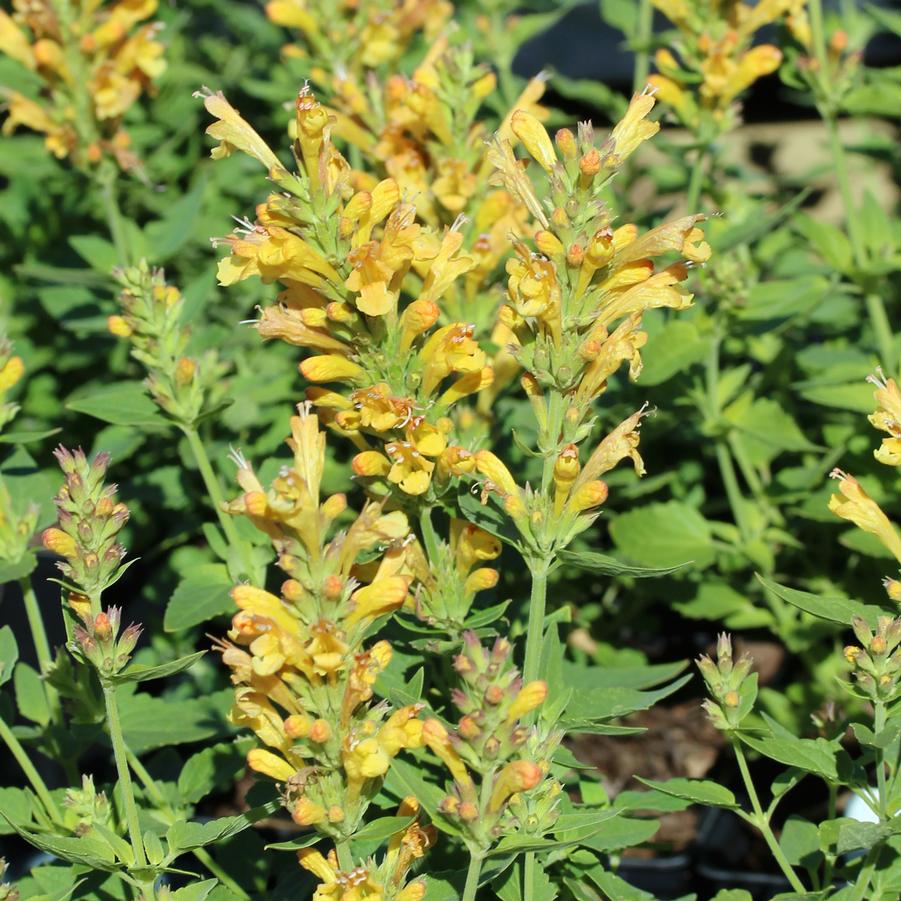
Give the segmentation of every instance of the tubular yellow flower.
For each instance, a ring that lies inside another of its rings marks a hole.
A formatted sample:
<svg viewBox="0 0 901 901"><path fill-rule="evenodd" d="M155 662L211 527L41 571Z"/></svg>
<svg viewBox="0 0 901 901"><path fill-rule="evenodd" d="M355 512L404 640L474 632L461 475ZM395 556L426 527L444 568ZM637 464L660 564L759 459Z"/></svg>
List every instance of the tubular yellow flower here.
<svg viewBox="0 0 901 901"><path fill-rule="evenodd" d="M226 99L222 92L213 92L205 89L194 95L202 99L207 110L217 121L207 128L207 135L220 142L210 155L215 159L230 155L237 149L257 160L270 172L276 172L284 168L278 159L265 142L250 125Z"/></svg>
<svg viewBox="0 0 901 901"><path fill-rule="evenodd" d="M553 144L545 128L538 118L527 110L517 109L513 114L511 120L511 128L514 133L522 142L527 151L546 172L551 173L557 161Z"/></svg>
<svg viewBox="0 0 901 901"><path fill-rule="evenodd" d="M451 744L449 734L443 725L437 719L431 718L424 721L422 732L422 739L424 743L447 767L455 781L464 789L474 790L474 784L464 763Z"/></svg>
<svg viewBox="0 0 901 901"><path fill-rule="evenodd" d="M364 619L372 619L396 609L401 606L409 589L409 579L402 576L394 576L376 580L371 584L356 590L351 596L354 606L352 611L346 620L348 625L352 625Z"/></svg>
<svg viewBox="0 0 901 901"><path fill-rule="evenodd" d="M507 723L512 722L523 717L527 713L541 705L547 697L548 688L546 683L542 680L535 680L524 685L517 694L507 713Z"/></svg>
<svg viewBox="0 0 901 901"><path fill-rule="evenodd" d="M475 461L477 471L495 485L499 490L508 495L518 495L519 489L512 475L503 462L492 452L484 449L476 452Z"/></svg>
<svg viewBox="0 0 901 901"><path fill-rule="evenodd" d="M317 382L334 381L344 381L354 383L362 382L365 378L365 371L360 365L349 360L346 357L330 354L308 358L301 363L299 368L302 375L311 381Z"/></svg>
<svg viewBox="0 0 901 901"><path fill-rule="evenodd" d="M834 469L830 476L838 481L839 493L831 496L829 500L829 509L838 516L850 521L863 530L875 536L901 562L901 536L877 503L870 498L856 479L839 469Z"/></svg>
<svg viewBox="0 0 901 901"><path fill-rule="evenodd" d="M535 788L544 776L543 772L537 764L529 761L522 760L508 763L496 778L494 786L488 805L488 812L497 813L513 794Z"/></svg>
<svg viewBox="0 0 901 901"><path fill-rule="evenodd" d="M286 781L292 778L296 772L295 768L282 758L268 750L256 748L248 752L247 759L248 767L255 772L261 773L279 781Z"/></svg>

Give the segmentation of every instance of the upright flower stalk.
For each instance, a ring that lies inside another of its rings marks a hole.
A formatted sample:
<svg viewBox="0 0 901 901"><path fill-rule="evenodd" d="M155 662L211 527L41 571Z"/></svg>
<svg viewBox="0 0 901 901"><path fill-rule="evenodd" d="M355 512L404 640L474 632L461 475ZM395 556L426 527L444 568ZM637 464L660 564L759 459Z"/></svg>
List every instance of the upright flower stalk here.
<svg viewBox="0 0 901 901"><path fill-rule="evenodd" d="M44 530L42 537L44 547L63 558L58 566L64 578L62 582L67 603L65 613L71 639L69 648L80 662L93 668L102 686L107 725L122 794L128 835L133 855L133 867L143 885L145 899L153 898L152 878L147 884L146 869L148 865L119 712L116 677L128 664L141 632L141 626L132 624L120 632L121 608L102 606L102 593L120 579L128 565L123 563L126 551L119 541L119 534L130 516L127 507L116 499L116 487L105 483L109 457L101 454L89 462L81 449L72 452L60 446L54 453L66 479L55 500L59 512L58 525Z"/></svg>

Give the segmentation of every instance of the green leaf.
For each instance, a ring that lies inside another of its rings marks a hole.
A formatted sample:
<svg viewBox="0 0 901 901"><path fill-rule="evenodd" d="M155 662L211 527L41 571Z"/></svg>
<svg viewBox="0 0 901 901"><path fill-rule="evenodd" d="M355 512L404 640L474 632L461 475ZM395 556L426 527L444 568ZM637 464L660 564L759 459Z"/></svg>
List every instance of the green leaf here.
<svg viewBox="0 0 901 901"><path fill-rule="evenodd" d="M839 780L835 750L826 739L800 739L780 728L777 735L774 731L762 738L745 732L740 732L740 737L743 742L766 757L820 776L830 782L837 784ZM764 718L773 726L774 722L764 714Z"/></svg>
<svg viewBox="0 0 901 901"><path fill-rule="evenodd" d="M32 667L20 661L16 666L14 674L14 689L17 707L22 716L31 721L43 725L49 723L51 715L47 699L45 686L41 677Z"/></svg>
<svg viewBox="0 0 901 901"><path fill-rule="evenodd" d="M178 776L177 789L179 796L185 803L196 804L216 788L232 784L246 767L246 752L250 744L249 738L236 742L215 744L202 750L187 760Z"/></svg>
<svg viewBox="0 0 901 901"><path fill-rule="evenodd" d="M645 567L623 562L615 558L597 552L562 549L557 552L557 560L561 563L575 566L586 571L617 576L628 576L634 578L651 578L669 574L680 569L682 565L663 567Z"/></svg>
<svg viewBox="0 0 901 901"><path fill-rule="evenodd" d="M819 833L816 825L801 817L794 815L788 817L780 835L779 844L791 865L796 866L803 866L809 869L818 866L821 857Z"/></svg>
<svg viewBox="0 0 901 901"><path fill-rule="evenodd" d="M410 795L415 796L437 828L452 835L460 835L460 830L439 813L439 807L446 794L439 786L427 778L427 771L422 767L410 762L402 756L398 756L392 762L385 781L385 789L397 798L402 798Z"/></svg>
<svg viewBox="0 0 901 901"><path fill-rule="evenodd" d="M203 740L223 735L230 728L224 718L224 713L232 703L233 693L229 688L220 692L200 698L172 700L141 693L130 695L120 692L121 721L127 744L134 753L139 754L161 747Z"/></svg>
<svg viewBox="0 0 901 901"><path fill-rule="evenodd" d="M637 689L647 689L669 681L675 678L686 669L688 661L675 661L668 663L637 666L587 666L569 661L562 661L561 681L576 690L596 689L609 687Z"/></svg>
<svg viewBox="0 0 901 901"><path fill-rule="evenodd" d="M741 432L756 440L775 449L785 451L807 451L816 450L817 446L807 440L792 417L775 400L761 399L751 400L751 396L747 394L741 397L723 412L723 417Z"/></svg>
<svg viewBox="0 0 901 901"><path fill-rule="evenodd" d="M155 666L144 666L139 664L133 665L126 670L113 677L112 681L119 683L142 682L165 677L187 670L198 660L205 655L207 651L200 651L175 660Z"/></svg>
<svg viewBox="0 0 901 901"><path fill-rule="evenodd" d="M142 383L131 381L119 381L81 394L68 400L65 406L70 410L86 414L115 425L166 427L169 422L146 392Z"/></svg>
<svg viewBox="0 0 901 901"><path fill-rule="evenodd" d="M753 901L753 897L748 891L740 889L721 889L710 901Z"/></svg>
<svg viewBox="0 0 901 901"><path fill-rule="evenodd" d="M611 901L655 901L653 895L633 886L614 874L606 871L599 867L593 867L587 874L590 879L601 890L605 897Z"/></svg>
<svg viewBox="0 0 901 901"><path fill-rule="evenodd" d="M218 884L218 879L211 879L200 882L194 883L176 890L170 895L171 901L204 901Z"/></svg>
<svg viewBox="0 0 901 901"><path fill-rule="evenodd" d="M711 565L715 556L714 542L709 524L697 510L676 500L664 503L657 503L634 509L618 516L610 525L610 532L616 545L624 555L640 564L653 567L676 568L684 566L690 562L699 568Z"/></svg>
<svg viewBox="0 0 901 901"><path fill-rule="evenodd" d="M830 282L823 276L804 276L793 279L775 279L758 282L750 289L746 303L738 310L741 318L752 321L766 321L789 318L809 313L817 307L832 289Z"/></svg>
<svg viewBox="0 0 901 901"><path fill-rule="evenodd" d="M230 594L235 582L230 578L227 567L219 562L194 566L178 585L169 600L164 617L164 627L166 631L176 632L185 630L220 615L234 612L235 606Z"/></svg>
<svg viewBox="0 0 901 901"><path fill-rule="evenodd" d="M22 828L26 828L32 825L33 815L33 795L27 790L14 787L0 787L0 809L7 819L0 819L0 835L11 834L15 831L13 824Z"/></svg>
<svg viewBox="0 0 901 901"><path fill-rule="evenodd" d="M467 490L461 490L457 497L457 501L461 512L468 520L511 546L519 548L521 544L519 535L507 514L498 505L493 495L489 496L486 504L482 504L479 499Z"/></svg>
<svg viewBox="0 0 901 901"><path fill-rule="evenodd" d="M659 385L701 360L706 354L708 341L702 338L695 325L682 319L671 319L661 331L651 336L642 352L645 362L638 380L639 386L646 387Z"/></svg>
<svg viewBox="0 0 901 901"><path fill-rule="evenodd" d="M36 848L70 863L84 865L94 869L110 872L115 871L119 866L109 844L93 832L79 837L54 836L32 832L14 823L4 810L0 810L0 818L4 819L20 837Z"/></svg>
<svg viewBox="0 0 901 901"><path fill-rule="evenodd" d="M579 843L584 847L604 853L638 845L648 840L658 831L660 824L658 820L652 819L640 819L622 816L603 824L597 833Z"/></svg>
<svg viewBox="0 0 901 901"><path fill-rule="evenodd" d="M98 236L92 235L83 235L69 238L69 244L93 269L104 274L108 274L122 262L114 246L108 241Z"/></svg>
<svg viewBox="0 0 901 901"><path fill-rule="evenodd" d="M700 805L736 810L741 808L733 793L728 789L710 780L682 778L675 778L665 781L655 781L636 776L636 779L651 788Z"/></svg>
<svg viewBox="0 0 901 901"><path fill-rule="evenodd" d="M757 578L766 589L788 603L816 617L849 626L854 616L860 616L871 628L875 629L877 618L881 615L885 615L886 611L879 607L864 604L845 598L824 597L780 585L758 574Z"/></svg>
<svg viewBox="0 0 901 901"><path fill-rule="evenodd" d="M824 260L831 266L841 272L847 272L852 268L853 256L850 242L844 232L834 226L804 214L795 217L794 224L798 231L809 241Z"/></svg>
<svg viewBox="0 0 901 901"><path fill-rule="evenodd" d="M12 677L15 666L18 660L18 646L11 626L3 626L0 630L0 685L4 684Z"/></svg>
<svg viewBox="0 0 901 901"><path fill-rule="evenodd" d="M642 691L629 688L606 687L575 692L566 709L563 721L568 730L578 732L582 726L596 721L622 717L640 710L646 710L674 692L691 680L693 675L689 674L662 688L652 691Z"/></svg>
<svg viewBox="0 0 901 901"><path fill-rule="evenodd" d="M37 567L37 560L36 556L33 552L27 551L19 560L12 562L4 561L0 561L0 585L26 578Z"/></svg>
<svg viewBox="0 0 901 901"><path fill-rule="evenodd" d="M204 823L178 821L170 826L166 834L171 853L178 853L192 850L214 843L221 842L240 833L258 821L274 813L280 807L280 802L274 801L235 816L224 817Z"/></svg>

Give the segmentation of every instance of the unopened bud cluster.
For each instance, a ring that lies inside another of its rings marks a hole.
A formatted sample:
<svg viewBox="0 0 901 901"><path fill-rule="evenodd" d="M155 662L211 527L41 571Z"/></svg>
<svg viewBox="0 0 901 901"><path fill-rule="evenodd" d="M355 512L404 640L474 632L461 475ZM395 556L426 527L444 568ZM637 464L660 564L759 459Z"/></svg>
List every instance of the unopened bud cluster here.
<svg viewBox="0 0 901 901"><path fill-rule="evenodd" d="M106 795L103 791L98 792L94 785L92 775L83 775L81 789L70 788L66 790L64 802L66 823L76 836L82 836L88 834L95 824L104 827L108 826L112 818L112 809Z"/></svg>
<svg viewBox="0 0 901 901"><path fill-rule="evenodd" d="M720 730L727 731L736 730L751 710L756 696L756 678L751 677L752 658L744 653L736 662L733 658L732 638L724 633L718 637L715 661L703 654L697 662L711 697L703 705L713 725Z"/></svg>
<svg viewBox="0 0 901 901"><path fill-rule="evenodd" d="M70 451L60 445L54 453L66 479L55 500L58 511L58 525L44 530L42 537L44 547L63 558L58 567L74 589L91 598L99 597L100 593L117 580L123 569L122 563L126 550L119 542L119 534L129 518L128 508L116 499L116 485L104 483L110 456L101 452L90 463L81 449Z"/></svg>
<svg viewBox="0 0 901 901"><path fill-rule="evenodd" d="M5 858L0 858L0 901L18 901L20 894L19 890L13 885L5 881L8 865Z"/></svg>
<svg viewBox="0 0 901 901"><path fill-rule="evenodd" d="M73 627L73 642L84 658L94 665L101 677L113 676L126 666L141 634L141 626L134 624L129 625L120 635L121 617L121 609L113 606L95 615L88 611L81 611L82 625Z"/></svg>
<svg viewBox="0 0 901 901"><path fill-rule="evenodd" d="M506 832L515 829L508 814L509 805L517 795L536 789L544 780L548 770L545 754L531 756L526 746L536 729L524 722L545 701L548 685L539 680L524 684L512 662L512 647L506 639L498 638L490 650L484 648L475 632L466 632L462 652L455 658L454 667L461 679L461 687L453 692L452 699L461 715L455 727L449 729L437 718L426 719L423 728L423 741L447 768L452 779L449 792L440 806L441 813L465 830L476 847L487 848Z"/></svg>
<svg viewBox="0 0 901 901"><path fill-rule="evenodd" d="M199 359L186 354L190 335L183 321L183 297L176 287L167 283L162 269L152 269L143 260L139 265L116 272L123 289L120 295L121 313L108 317L108 327L111 334L128 339L132 347L132 356L146 367L148 374L146 382L149 392L162 409L182 425L192 425L202 413L221 371L214 352L208 352Z"/></svg>
<svg viewBox="0 0 901 901"><path fill-rule="evenodd" d="M898 693L898 683L901 676L901 617L878 616L875 633L859 615L852 618L852 627L860 646L852 645L845 647L843 654L851 669L857 688L871 700L887 702L894 700Z"/></svg>

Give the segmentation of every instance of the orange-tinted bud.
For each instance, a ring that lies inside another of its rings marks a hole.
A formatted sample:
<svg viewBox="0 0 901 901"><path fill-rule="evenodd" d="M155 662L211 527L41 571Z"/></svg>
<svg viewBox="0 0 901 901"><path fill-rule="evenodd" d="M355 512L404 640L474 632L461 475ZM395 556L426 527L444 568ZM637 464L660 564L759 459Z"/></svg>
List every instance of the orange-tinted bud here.
<svg viewBox="0 0 901 901"><path fill-rule="evenodd" d="M576 139L572 131L567 128L561 128L556 132L554 140L557 147L564 159L569 160L575 159L578 152Z"/></svg>

